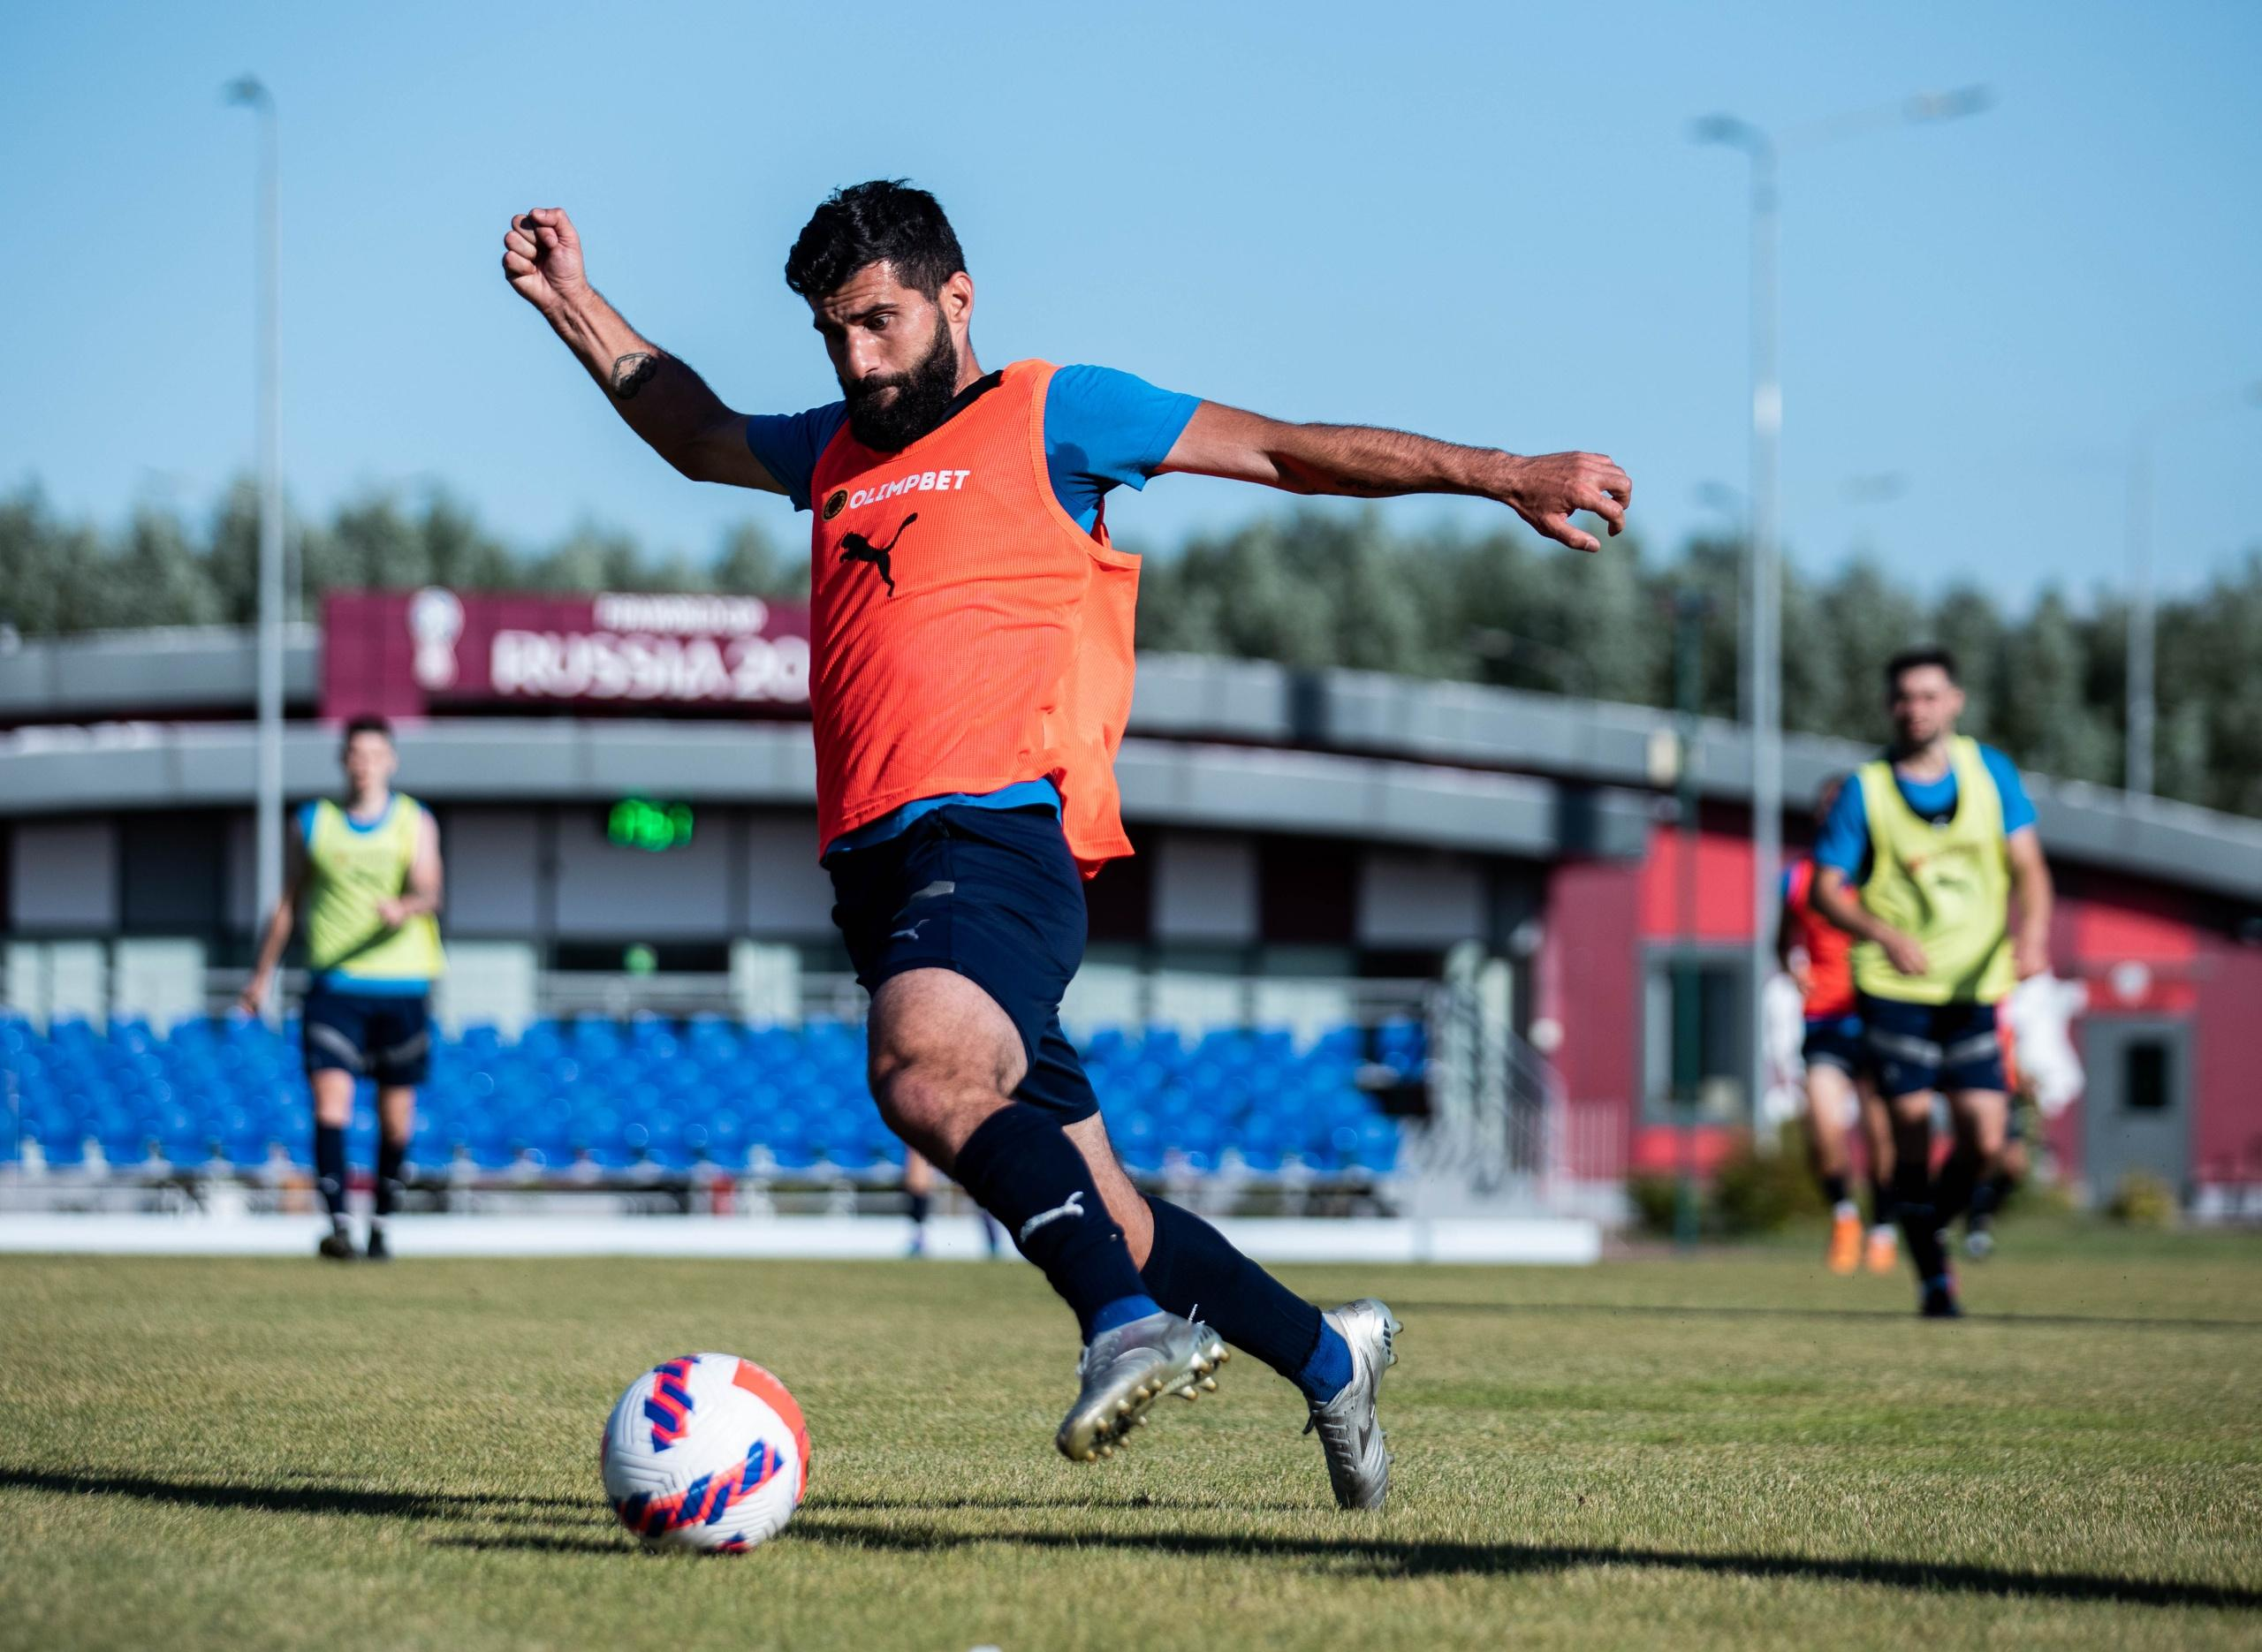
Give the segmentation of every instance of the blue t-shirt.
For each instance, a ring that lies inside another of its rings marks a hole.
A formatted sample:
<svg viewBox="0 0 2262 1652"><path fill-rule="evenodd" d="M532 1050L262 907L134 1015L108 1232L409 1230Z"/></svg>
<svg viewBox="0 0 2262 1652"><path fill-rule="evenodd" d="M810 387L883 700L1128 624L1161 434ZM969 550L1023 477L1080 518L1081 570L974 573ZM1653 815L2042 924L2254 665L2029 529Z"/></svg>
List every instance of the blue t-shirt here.
<svg viewBox="0 0 2262 1652"><path fill-rule="evenodd" d="M1823 826L1814 855L1818 865L1834 868L1851 881L1866 881L1871 855L1871 843L1860 774L1848 777ZM2015 766L2002 753L1983 744L1978 750L2000 796L2006 837L2035 825L2036 813ZM1895 772L1895 781L1904 800L1917 816L1937 826L1954 817L1959 790L1953 769L1936 780L1919 782Z"/></svg>
<svg viewBox="0 0 2262 1652"><path fill-rule="evenodd" d="M1198 398L1163 390L1128 373L1095 366L1077 365L1058 368L1048 387L1044 421L1048 472L1061 507L1089 533L1095 527L1104 494L1121 484L1139 489L1158 471L1198 405ZM799 413L754 416L746 421L748 447L782 485L797 510L809 510L811 478L819 458L846 421L845 403L836 402Z"/></svg>

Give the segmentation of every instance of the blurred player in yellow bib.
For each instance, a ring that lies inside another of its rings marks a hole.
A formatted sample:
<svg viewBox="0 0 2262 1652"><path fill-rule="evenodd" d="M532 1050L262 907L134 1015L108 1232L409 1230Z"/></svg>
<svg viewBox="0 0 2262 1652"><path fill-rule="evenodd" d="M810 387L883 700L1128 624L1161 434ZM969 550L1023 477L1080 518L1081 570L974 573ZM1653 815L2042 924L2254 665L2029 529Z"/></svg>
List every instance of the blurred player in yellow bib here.
<svg viewBox="0 0 2262 1652"><path fill-rule="evenodd" d="M315 1159L319 1187L332 1225L318 1248L324 1257L345 1261L355 1254L347 1225L345 1141L356 1080L368 1076L377 1084L380 1137L367 1255L376 1261L389 1255L384 1224L399 1203L417 1086L425 1080L429 1057L429 998L444 964L436 916L441 900L442 867L436 823L421 804L391 789L399 762L388 723L367 716L347 724L341 749L345 799L313 800L301 807L292 843L293 866L283 895L269 917L254 971L240 1001L247 1012L258 1013L295 922L303 918L310 981L301 1009L303 1049L315 1111Z"/></svg>
<svg viewBox="0 0 2262 1652"><path fill-rule="evenodd" d="M1893 1110L1896 1137L1894 1197L1928 1317L1955 1317L1962 1313L1939 1231L1968 1208L1975 1189L1999 1172L2007 1139L2008 1096L1997 1007L2018 980L2046 971L2053 891L2030 800L2010 760L1955 731L1964 701L1952 655L1932 648L1896 655L1886 670L1894 739L1888 752L1849 777L1826 821L1815 856L1814 906L1854 937L1854 985L1877 1086ZM1947 1100L1955 1144L1936 1178L1931 1172L1930 1141L1936 1096Z"/></svg>

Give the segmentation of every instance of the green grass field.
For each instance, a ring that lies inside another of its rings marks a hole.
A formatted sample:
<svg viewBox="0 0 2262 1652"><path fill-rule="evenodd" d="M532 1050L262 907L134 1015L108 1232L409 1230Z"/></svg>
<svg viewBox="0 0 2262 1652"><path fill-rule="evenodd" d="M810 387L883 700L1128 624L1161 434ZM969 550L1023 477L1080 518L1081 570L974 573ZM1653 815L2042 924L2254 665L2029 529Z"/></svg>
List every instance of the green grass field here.
<svg viewBox="0 0 2262 1652"><path fill-rule="evenodd" d="M1407 1325L1385 1413L1398 1459L1393 1509L1379 1517L1337 1513L1294 1391L1246 1358L1228 1366L1221 1394L1161 1413L1127 1461L1072 1468L1049 1444L1071 1385L1069 1326L1033 1272L1019 1265L427 1262L348 1269L265 1262L0 1259L0 1637L5 1647L698 1647L827 1648L1672 1646L2262 1646L2262 1243L2217 1238L2049 1239L2012 1229L2004 1255L1968 1279L1968 1322L1918 1322L1904 1280L1831 1279L1800 1248L1616 1262L1585 1270L1301 1269L1292 1281L1317 1299L1378 1288ZM743 1558L645 1555L613 1525L598 1493L596 1437L616 1391L660 1357L710 1346L762 1360L796 1390L816 1440L808 1501L784 1537Z"/></svg>

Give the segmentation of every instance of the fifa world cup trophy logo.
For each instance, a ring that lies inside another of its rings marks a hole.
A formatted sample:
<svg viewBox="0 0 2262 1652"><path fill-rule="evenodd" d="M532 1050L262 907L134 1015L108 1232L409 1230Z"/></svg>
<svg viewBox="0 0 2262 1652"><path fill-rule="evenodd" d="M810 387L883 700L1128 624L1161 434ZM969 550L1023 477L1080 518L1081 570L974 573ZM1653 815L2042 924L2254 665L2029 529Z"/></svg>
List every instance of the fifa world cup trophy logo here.
<svg viewBox="0 0 2262 1652"><path fill-rule="evenodd" d="M464 612L460 601L452 593L440 587L426 587L413 595L407 611L407 626L414 644L413 674L417 684L427 691L451 687L458 677L455 644L464 627Z"/></svg>

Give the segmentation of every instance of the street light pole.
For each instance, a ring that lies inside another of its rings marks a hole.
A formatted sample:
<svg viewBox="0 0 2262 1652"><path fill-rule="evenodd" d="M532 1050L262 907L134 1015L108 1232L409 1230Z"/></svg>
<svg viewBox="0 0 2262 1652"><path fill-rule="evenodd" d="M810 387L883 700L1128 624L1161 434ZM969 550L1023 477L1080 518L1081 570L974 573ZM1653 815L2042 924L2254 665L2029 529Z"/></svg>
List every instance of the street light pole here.
<svg viewBox="0 0 2262 1652"><path fill-rule="evenodd" d="M2153 444L2168 430L2227 410L2241 399L2262 406L2262 380L2235 392L2215 392L2176 404L2140 421L2130 436L2127 484L2126 555L2129 596L2124 771L2124 791L2135 796L2152 796L2155 791L2156 710L2156 605L2151 541Z"/></svg>
<svg viewBox="0 0 2262 1652"><path fill-rule="evenodd" d="M1764 1101L1767 1073L1765 988L1773 970L1782 843L1782 742L1780 642L1780 445L1782 405L1778 360L1777 264L1779 239L1776 148L1765 137L1751 150L1752 381L1750 509L1752 791L1754 860L1746 1029L1749 1105L1756 1124Z"/></svg>
<svg viewBox="0 0 2262 1652"><path fill-rule="evenodd" d="M1740 697L1749 722L1754 854L1745 1027L1747 1105L1756 1119L1764 1095L1766 1071L1764 988L1773 969L1776 890L1780 877L1782 810L1780 689L1779 495L1781 398L1778 363L1779 307L1776 269L1779 241L1778 148L1770 134L1732 116L1714 116L1696 123L1696 140L1726 144L1742 150L1750 162L1750 466L1748 554L1744 566Z"/></svg>
<svg viewBox="0 0 2262 1652"><path fill-rule="evenodd" d="M2151 445L2152 431L2141 426L2130 443L2127 493L2128 580L2129 587L2127 649L2127 704L2125 719L2124 789L2134 796L2152 796L2154 787L2155 666L2154 662L2155 619L2149 537Z"/></svg>
<svg viewBox="0 0 2262 1652"><path fill-rule="evenodd" d="M278 124L274 97L255 76L246 74L225 88L229 104L251 108L259 119L258 321L258 437L261 496L256 664L255 858L255 925L262 923L281 896L283 878L282 635L284 571L279 391L279 340ZM280 1014L280 994L269 994L264 1012L271 1024Z"/></svg>
<svg viewBox="0 0 2262 1652"><path fill-rule="evenodd" d="M1732 115L1711 115L1694 124L1694 139L1742 149L1750 166L1750 533L1743 588L1746 616L1740 629L1747 645L1741 674L1742 699L1750 724L1754 848L1746 1029L1747 1104L1757 1119L1766 1080L1765 986L1774 971L1773 946L1781 857L1782 795L1780 499L1780 444L1782 404L1778 362L1779 158L1782 149L1809 148L1872 130L1952 118L1985 110L1990 98L1983 87L1920 96L1792 129L1781 144L1763 129Z"/></svg>

